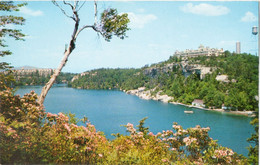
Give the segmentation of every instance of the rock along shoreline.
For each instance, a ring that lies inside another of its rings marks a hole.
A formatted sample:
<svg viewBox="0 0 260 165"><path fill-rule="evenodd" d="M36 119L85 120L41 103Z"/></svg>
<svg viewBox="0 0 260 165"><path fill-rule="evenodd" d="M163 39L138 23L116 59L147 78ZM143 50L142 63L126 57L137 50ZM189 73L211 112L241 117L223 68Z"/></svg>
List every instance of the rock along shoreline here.
<svg viewBox="0 0 260 165"><path fill-rule="evenodd" d="M145 90L145 87L139 87L138 89L130 90L123 90L123 92L125 92L127 94L135 95L142 99L147 100L151 100L160 101L166 103L174 104L177 105L181 105L192 108L196 108L204 110L213 111L229 114L246 116L249 117L253 117L255 116L253 111L228 111L221 109L211 109L195 106L185 104L177 102L170 101L174 98L165 94L164 95L160 95L160 94L162 91L157 92L155 95L152 95L152 92L154 92L156 88L149 90Z"/></svg>

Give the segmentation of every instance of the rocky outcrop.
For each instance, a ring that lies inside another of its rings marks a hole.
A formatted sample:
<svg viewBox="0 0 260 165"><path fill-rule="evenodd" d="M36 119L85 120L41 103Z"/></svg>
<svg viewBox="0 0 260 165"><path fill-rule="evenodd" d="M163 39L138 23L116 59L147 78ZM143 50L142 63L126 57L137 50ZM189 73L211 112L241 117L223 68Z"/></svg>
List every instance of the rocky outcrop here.
<svg viewBox="0 0 260 165"><path fill-rule="evenodd" d="M216 70L216 68L208 67L202 66L204 65L194 64L188 64L187 62L183 61L181 64L181 65L183 69L184 74L185 72L190 73L195 73L200 75L200 79L206 78L205 77L206 74L211 74L212 72L212 71Z"/></svg>
<svg viewBox="0 0 260 165"><path fill-rule="evenodd" d="M217 75L216 78L217 81L228 83L230 82L235 83L238 81L234 79L230 80L232 81L229 80L228 75Z"/></svg>
<svg viewBox="0 0 260 165"><path fill-rule="evenodd" d="M216 78L217 81L225 82L229 82L228 77L228 75L217 75Z"/></svg>
<svg viewBox="0 0 260 165"><path fill-rule="evenodd" d="M144 69L144 74L150 76L150 77L154 77L158 74L163 73L168 73L172 71L174 66L179 66L179 64L175 63L169 63L171 64L166 64L162 66L160 66L160 64Z"/></svg>
<svg viewBox="0 0 260 165"><path fill-rule="evenodd" d="M79 75L77 75L73 77L71 81L72 82L78 79L79 77Z"/></svg>
<svg viewBox="0 0 260 165"><path fill-rule="evenodd" d="M204 78L206 74L210 74L217 68L208 67L202 66L204 65L194 64L189 64L189 62L187 61L183 61L179 63L174 63L164 64L162 67L160 64L144 69L144 74L150 76L150 77L154 77L162 73L168 73L174 70L173 69L173 68L180 67L181 70L182 68L183 75L185 75L187 76L191 74L195 73L199 75L200 75L200 79L202 79Z"/></svg>
<svg viewBox="0 0 260 165"><path fill-rule="evenodd" d="M78 77L87 76L85 75L96 76L97 74L97 72L84 72L82 73L81 73L73 77L71 81L72 82L78 79L80 78Z"/></svg>
<svg viewBox="0 0 260 165"><path fill-rule="evenodd" d="M128 94L135 95L142 99L149 100L153 99L151 100L161 101L167 103L171 100L173 100L173 97L166 95L162 95L160 94L162 91L157 92L155 95L152 95L152 92L154 92L156 88L149 90L145 90L145 87L140 87L140 88L133 90L124 91Z"/></svg>

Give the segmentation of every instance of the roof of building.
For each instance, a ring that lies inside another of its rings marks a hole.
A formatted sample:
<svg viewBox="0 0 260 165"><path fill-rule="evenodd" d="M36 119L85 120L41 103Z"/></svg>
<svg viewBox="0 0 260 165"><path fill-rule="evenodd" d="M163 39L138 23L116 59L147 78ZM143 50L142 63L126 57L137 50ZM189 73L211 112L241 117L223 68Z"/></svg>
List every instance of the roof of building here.
<svg viewBox="0 0 260 165"><path fill-rule="evenodd" d="M204 104L204 101L199 99L194 99L194 101L192 103Z"/></svg>

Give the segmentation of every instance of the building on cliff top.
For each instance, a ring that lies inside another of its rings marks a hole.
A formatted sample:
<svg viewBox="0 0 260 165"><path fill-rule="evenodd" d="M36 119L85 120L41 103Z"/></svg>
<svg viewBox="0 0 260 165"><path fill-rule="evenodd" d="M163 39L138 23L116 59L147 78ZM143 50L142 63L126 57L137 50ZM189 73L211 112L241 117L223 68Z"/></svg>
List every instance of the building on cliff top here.
<svg viewBox="0 0 260 165"><path fill-rule="evenodd" d="M218 56L224 53L223 48L219 49L215 48L204 47L203 45L200 45L197 50L187 49L184 51L180 51L176 50L174 56L187 58L190 57L207 56Z"/></svg>

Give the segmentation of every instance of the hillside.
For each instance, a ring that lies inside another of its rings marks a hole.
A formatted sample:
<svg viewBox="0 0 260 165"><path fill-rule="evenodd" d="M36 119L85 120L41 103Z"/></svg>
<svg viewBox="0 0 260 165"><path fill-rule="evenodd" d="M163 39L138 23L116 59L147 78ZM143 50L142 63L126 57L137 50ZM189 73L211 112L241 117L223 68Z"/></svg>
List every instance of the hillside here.
<svg viewBox="0 0 260 165"><path fill-rule="evenodd" d="M54 70L55 69L45 68L26 67L21 67L17 68L14 68L13 71L14 78L16 79L16 85L20 86L25 85L43 85L49 81L51 75L53 74ZM68 83L72 79L75 74L67 73L62 73L57 77L56 82L57 84L66 83Z"/></svg>
<svg viewBox="0 0 260 165"><path fill-rule="evenodd" d="M75 88L92 89L118 89L127 91L135 89L141 89L134 91L149 99L158 96L165 96L167 101L171 102L172 101L187 104L191 104L195 98L203 101L206 107L211 108L221 108L223 105L229 109L236 110L258 110L258 57L247 54L236 54L226 51L222 56L213 56L209 57L203 56L183 59L180 57L172 56L166 61L155 64L138 69L99 69L86 72L73 78L73 81L69 85Z"/></svg>

